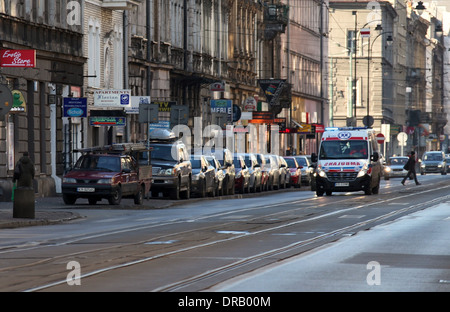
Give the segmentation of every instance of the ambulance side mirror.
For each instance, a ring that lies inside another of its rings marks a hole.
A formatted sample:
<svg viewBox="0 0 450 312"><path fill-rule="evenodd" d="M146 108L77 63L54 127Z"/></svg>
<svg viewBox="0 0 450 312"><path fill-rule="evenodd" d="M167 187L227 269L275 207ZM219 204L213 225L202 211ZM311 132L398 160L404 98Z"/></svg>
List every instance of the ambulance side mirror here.
<svg viewBox="0 0 450 312"><path fill-rule="evenodd" d="M316 163L318 159L318 157L316 153L312 153L311 156L311 161L314 163Z"/></svg>

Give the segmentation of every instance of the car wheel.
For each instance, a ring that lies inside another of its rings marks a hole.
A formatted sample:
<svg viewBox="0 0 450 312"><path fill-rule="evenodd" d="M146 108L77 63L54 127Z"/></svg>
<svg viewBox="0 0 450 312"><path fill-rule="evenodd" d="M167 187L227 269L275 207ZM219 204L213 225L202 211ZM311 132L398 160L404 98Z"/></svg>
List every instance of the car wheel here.
<svg viewBox="0 0 450 312"><path fill-rule="evenodd" d="M63 194L63 200L65 204L69 205L73 205L76 201L77 198L76 197L71 195Z"/></svg>
<svg viewBox="0 0 450 312"><path fill-rule="evenodd" d="M222 185L222 190L221 195L228 195L230 186L229 187L229 182L231 185L231 183L227 176L226 178L224 178Z"/></svg>
<svg viewBox="0 0 450 312"><path fill-rule="evenodd" d="M114 205L119 205L121 201L122 197L122 193L121 188L120 186L116 188L111 196L108 198L109 204Z"/></svg>
<svg viewBox="0 0 450 312"><path fill-rule="evenodd" d="M206 197L206 191L207 185L206 187L206 182L204 179L203 182L201 184L201 190L199 194L199 196L203 198Z"/></svg>
<svg viewBox="0 0 450 312"><path fill-rule="evenodd" d="M143 203L144 198L144 194L145 190L144 191L144 186L141 186L139 191L136 195L135 193L134 199L134 203L137 205L142 205Z"/></svg>
<svg viewBox="0 0 450 312"><path fill-rule="evenodd" d="M178 200L180 199L180 182L178 179L178 183L174 189L173 189L169 192L169 196L171 199Z"/></svg>
<svg viewBox="0 0 450 312"><path fill-rule="evenodd" d="M190 199L191 187L191 177L189 177L189 179L188 183L187 188L184 192L183 195L183 199Z"/></svg>

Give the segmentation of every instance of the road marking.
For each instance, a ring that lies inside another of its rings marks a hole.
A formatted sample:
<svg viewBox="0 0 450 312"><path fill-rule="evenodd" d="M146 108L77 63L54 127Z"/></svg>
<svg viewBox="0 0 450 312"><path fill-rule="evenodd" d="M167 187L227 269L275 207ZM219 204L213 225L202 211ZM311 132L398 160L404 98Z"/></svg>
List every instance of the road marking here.
<svg viewBox="0 0 450 312"><path fill-rule="evenodd" d="M365 215L344 215L339 217L340 218L346 218L359 219L365 217Z"/></svg>
<svg viewBox="0 0 450 312"><path fill-rule="evenodd" d="M222 234L226 234L241 235L246 235L250 233L246 231L217 231L217 233Z"/></svg>
<svg viewBox="0 0 450 312"><path fill-rule="evenodd" d="M178 241L176 240L171 240L167 241L159 241L147 242L143 244L150 245L159 245L168 244L172 244Z"/></svg>

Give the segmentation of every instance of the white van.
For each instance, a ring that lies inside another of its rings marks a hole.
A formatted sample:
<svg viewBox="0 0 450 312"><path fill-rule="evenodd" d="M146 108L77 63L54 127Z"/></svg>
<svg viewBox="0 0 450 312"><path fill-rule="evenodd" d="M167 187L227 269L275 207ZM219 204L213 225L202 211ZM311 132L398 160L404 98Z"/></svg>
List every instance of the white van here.
<svg viewBox="0 0 450 312"><path fill-rule="evenodd" d="M347 128L326 128L323 134L318 155L313 154L312 157L313 162L317 162L316 179L316 192L317 196L321 196L325 193L330 196L334 192L364 191L366 195L377 194L379 189L382 171L382 167L379 159L378 146L373 129L345 127Z"/></svg>

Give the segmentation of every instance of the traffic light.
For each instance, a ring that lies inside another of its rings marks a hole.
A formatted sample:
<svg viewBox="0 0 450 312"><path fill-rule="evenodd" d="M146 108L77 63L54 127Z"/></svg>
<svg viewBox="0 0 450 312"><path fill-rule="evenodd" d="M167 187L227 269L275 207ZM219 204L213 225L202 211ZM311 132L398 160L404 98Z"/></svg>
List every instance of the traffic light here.
<svg viewBox="0 0 450 312"><path fill-rule="evenodd" d="M421 111L419 110L413 110L409 111L409 126L418 126L420 122L420 115Z"/></svg>

